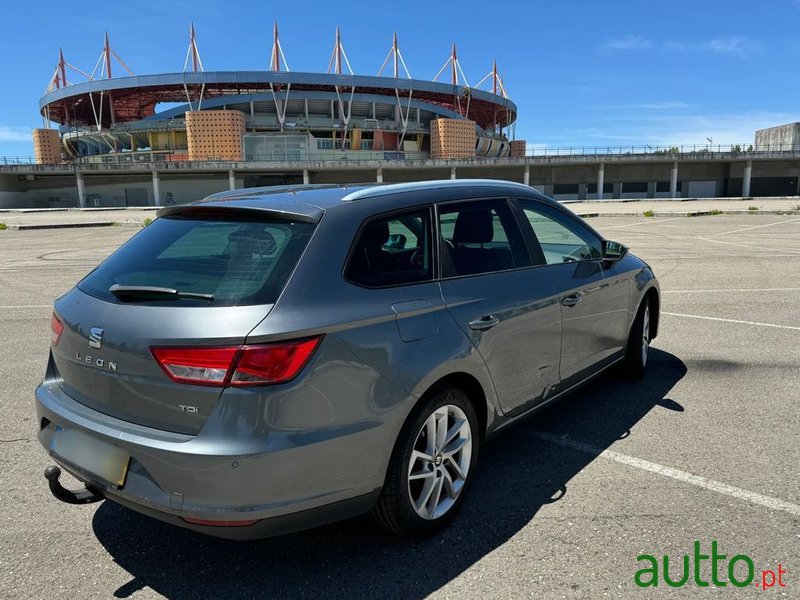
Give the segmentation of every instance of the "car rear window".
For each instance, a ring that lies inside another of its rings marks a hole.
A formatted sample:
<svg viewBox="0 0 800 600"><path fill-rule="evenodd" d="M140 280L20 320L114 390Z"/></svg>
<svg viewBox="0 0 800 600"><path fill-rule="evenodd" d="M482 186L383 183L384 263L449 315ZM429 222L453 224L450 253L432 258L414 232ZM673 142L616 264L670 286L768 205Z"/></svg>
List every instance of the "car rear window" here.
<svg viewBox="0 0 800 600"><path fill-rule="evenodd" d="M120 302L109 290L112 285L131 286L150 286L173 289L187 293L213 295L213 301L185 298L165 300L144 300L136 303L159 305L198 305L231 306L275 303L307 244L315 227L310 223L276 219L264 220L190 218L181 215L158 218L115 252L78 284L78 288L94 297L113 302Z"/></svg>

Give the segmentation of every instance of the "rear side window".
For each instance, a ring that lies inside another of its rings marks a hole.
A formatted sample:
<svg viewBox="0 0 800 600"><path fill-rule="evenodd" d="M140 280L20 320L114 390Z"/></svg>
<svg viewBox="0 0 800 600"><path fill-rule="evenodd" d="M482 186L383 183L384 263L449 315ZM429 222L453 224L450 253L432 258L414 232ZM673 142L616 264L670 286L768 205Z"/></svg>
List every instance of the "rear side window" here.
<svg viewBox="0 0 800 600"><path fill-rule="evenodd" d="M430 211L426 209L418 210L378 217L367 221L360 231L345 272L346 278L355 283L370 287L386 287L433 280L432 262L431 225Z"/></svg>
<svg viewBox="0 0 800 600"><path fill-rule="evenodd" d="M518 226L506 200L475 201L442 205L439 209L439 223L442 272L442 277L452 277L496 272L530 266L530 258Z"/></svg>
<svg viewBox="0 0 800 600"><path fill-rule="evenodd" d="M78 284L79 289L100 299L116 302L117 298L108 289L113 285L162 287L187 293L214 295L211 302L189 298L139 302L163 305L200 305L229 306L273 303L281 292L307 244L315 226L309 223L278 220L213 220L175 216L159 218L124 245Z"/></svg>

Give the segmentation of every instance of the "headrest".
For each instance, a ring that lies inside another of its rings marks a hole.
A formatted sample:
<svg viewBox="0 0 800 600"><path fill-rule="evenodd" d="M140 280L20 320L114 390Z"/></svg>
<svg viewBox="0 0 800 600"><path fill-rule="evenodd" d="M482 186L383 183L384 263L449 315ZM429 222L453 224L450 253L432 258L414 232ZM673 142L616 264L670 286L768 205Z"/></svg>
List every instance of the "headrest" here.
<svg viewBox="0 0 800 600"><path fill-rule="evenodd" d="M453 239L453 244L474 243L487 243L492 241L493 237L493 224L492 213L490 209L468 209L459 212L455 225Z"/></svg>
<svg viewBox="0 0 800 600"><path fill-rule="evenodd" d="M364 248L370 248L381 247L388 241L390 233L388 222L384 221L369 225L365 230L363 234L361 243Z"/></svg>
<svg viewBox="0 0 800 600"><path fill-rule="evenodd" d="M277 248L277 244L275 238L269 231L264 230L256 233L247 231L235 231L228 235L228 240L235 245L235 252L239 254L255 254L261 256L270 255L274 253Z"/></svg>

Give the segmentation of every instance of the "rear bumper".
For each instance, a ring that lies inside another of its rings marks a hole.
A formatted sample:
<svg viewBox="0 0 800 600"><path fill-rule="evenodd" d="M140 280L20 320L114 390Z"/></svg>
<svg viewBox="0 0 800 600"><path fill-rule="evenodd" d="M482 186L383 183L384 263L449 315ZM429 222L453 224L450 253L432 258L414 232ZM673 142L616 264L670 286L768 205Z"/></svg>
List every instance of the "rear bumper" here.
<svg viewBox="0 0 800 600"><path fill-rule="evenodd" d="M383 481L388 453L369 449L383 449L395 433L391 424L375 421L304 432L271 430L221 432L211 426L211 433L192 436L147 428L108 416L82 405L66 395L56 383L46 382L36 389L36 407L39 424L39 440L56 462L99 495L163 521L219 537L249 539L282 534L353 516L368 511L376 499ZM131 456L125 485L118 487L66 462L49 449L57 427L79 431L123 450ZM255 524L244 527L223 527L189 524L183 518L223 521L257 520Z"/></svg>

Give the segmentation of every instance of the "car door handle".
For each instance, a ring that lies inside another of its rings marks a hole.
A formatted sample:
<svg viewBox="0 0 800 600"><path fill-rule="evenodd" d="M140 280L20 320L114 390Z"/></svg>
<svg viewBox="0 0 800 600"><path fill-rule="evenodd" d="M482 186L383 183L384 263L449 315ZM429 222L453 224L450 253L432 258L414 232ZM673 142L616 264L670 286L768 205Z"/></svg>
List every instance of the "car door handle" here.
<svg viewBox="0 0 800 600"><path fill-rule="evenodd" d="M498 317L491 315L486 315L479 318L469 322L469 327L473 330L479 331L488 330L496 325L501 321Z"/></svg>
<svg viewBox="0 0 800 600"><path fill-rule="evenodd" d="M561 303L563 306L570 307L576 306L578 304L582 301L582 294L574 294L572 295L561 298Z"/></svg>

